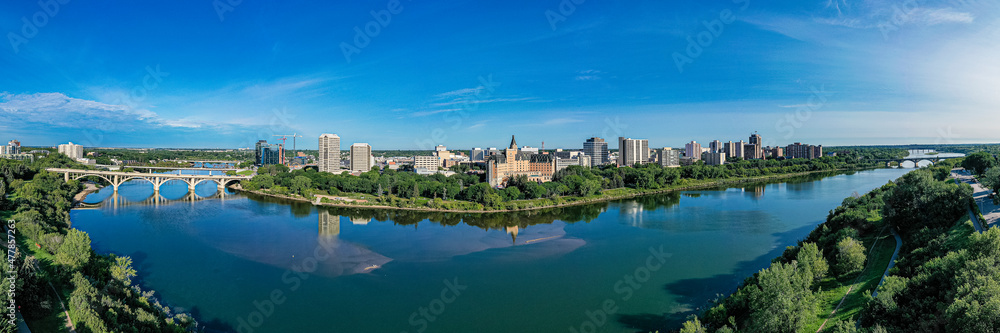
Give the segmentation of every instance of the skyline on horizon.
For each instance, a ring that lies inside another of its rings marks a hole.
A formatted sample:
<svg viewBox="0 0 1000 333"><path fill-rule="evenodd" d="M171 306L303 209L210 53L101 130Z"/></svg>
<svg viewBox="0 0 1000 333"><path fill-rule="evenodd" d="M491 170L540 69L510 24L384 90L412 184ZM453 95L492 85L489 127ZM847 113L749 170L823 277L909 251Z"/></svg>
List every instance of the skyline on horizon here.
<svg viewBox="0 0 1000 333"><path fill-rule="evenodd" d="M318 135L336 132L346 143L367 142L377 150L432 149L436 145L465 148L505 147L506 138L515 133L521 146L576 149L589 137L648 139L653 146L682 147L686 142L739 141L757 130L771 147L800 142L827 146L988 143L1000 142L1000 136L988 126L1000 121L1000 66L993 59L1000 51L999 4L985 1L926 1L897 3L885 0L780 1L763 5L751 0L724 0L693 3L620 3L544 1L426 3L386 0L314 4L243 2L235 6L214 7L212 2L179 4L135 3L108 5L71 2L47 9L36 2L0 2L0 29L6 38L0 45L0 62L5 70L0 77L0 140L18 139L27 146L53 146L71 141L89 147L164 148L247 148L262 139L275 143L273 135L301 134L299 149L316 149Z"/></svg>

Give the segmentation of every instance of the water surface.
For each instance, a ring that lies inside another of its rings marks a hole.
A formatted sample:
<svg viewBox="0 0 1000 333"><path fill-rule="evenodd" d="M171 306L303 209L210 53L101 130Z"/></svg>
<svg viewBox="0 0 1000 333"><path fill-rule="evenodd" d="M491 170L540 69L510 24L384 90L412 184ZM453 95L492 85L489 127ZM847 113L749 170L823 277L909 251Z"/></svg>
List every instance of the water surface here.
<svg viewBox="0 0 1000 333"><path fill-rule="evenodd" d="M847 174L805 177L778 183L657 195L608 203L524 213L476 215L318 208L310 205L217 192L214 184L201 184L191 196L183 182L168 183L157 197L148 183L136 180L122 186L117 196L107 189L90 195L86 201L98 207L72 211L73 226L90 233L96 251L132 256L139 274L138 284L157 291L161 300L181 311L191 312L212 331L269 332L441 332L590 332L637 332L674 327L717 294L730 292L746 277L763 268L787 246L806 236L844 197L868 191L898 177L909 170L884 169Z"/></svg>

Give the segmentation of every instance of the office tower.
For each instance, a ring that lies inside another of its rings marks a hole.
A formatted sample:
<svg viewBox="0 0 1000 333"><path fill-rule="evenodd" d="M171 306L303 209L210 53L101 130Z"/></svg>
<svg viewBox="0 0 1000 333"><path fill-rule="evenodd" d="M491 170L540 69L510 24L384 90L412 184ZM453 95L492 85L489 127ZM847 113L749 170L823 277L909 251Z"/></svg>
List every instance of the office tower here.
<svg viewBox="0 0 1000 333"><path fill-rule="evenodd" d="M591 165L595 167L605 164L609 162L609 155L607 142L601 138L593 137L584 142L583 153L591 158Z"/></svg>
<svg viewBox="0 0 1000 333"><path fill-rule="evenodd" d="M694 160L700 160L702 153L702 146L695 141L693 141L685 145L685 157Z"/></svg>
<svg viewBox="0 0 1000 333"><path fill-rule="evenodd" d="M255 161L255 165L259 166L283 164L284 158L284 153L283 144L270 144L265 140L261 140L256 143Z"/></svg>
<svg viewBox="0 0 1000 333"><path fill-rule="evenodd" d="M319 146L318 167L320 172L329 172L334 173L341 170L341 143L340 137L335 134L324 134L319 137Z"/></svg>
<svg viewBox="0 0 1000 333"><path fill-rule="evenodd" d="M71 141L67 144L63 144L58 146L58 152L63 154L70 158L75 159L83 158L83 146L74 144Z"/></svg>
<svg viewBox="0 0 1000 333"><path fill-rule="evenodd" d="M372 149L370 145L366 143L355 143L350 147L351 165L351 171L358 171L365 172L370 171L373 166L372 159Z"/></svg>
<svg viewBox="0 0 1000 333"><path fill-rule="evenodd" d="M635 164L643 164L648 163L649 155L648 140L642 139L635 139L619 137L618 142L619 153L618 155L617 162L619 166L631 166Z"/></svg>

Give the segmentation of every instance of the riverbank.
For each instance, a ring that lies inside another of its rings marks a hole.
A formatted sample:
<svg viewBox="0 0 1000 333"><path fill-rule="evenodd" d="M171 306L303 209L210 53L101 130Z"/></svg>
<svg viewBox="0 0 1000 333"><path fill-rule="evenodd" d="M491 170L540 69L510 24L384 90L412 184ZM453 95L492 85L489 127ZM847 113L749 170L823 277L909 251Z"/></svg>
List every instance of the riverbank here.
<svg viewBox="0 0 1000 333"><path fill-rule="evenodd" d="M499 213L518 212L575 206L633 198L650 195L682 191L705 189L739 184L764 182L798 177L821 173L832 173L871 170L872 169L847 169L823 170L777 175L731 179L701 180L683 180L681 184L654 190L643 190L624 188L605 190L599 195L587 197L559 197L552 199L539 199L514 201L506 203L507 207L512 205L519 208L508 209L444 209L429 207L400 207L381 204L353 203L341 203L317 200L315 196L311 199L299 196L292 196L270 193L259 190L245 190L237 183L229 188L246 193L307 203L317 206L348 208L379 209L433 212L468 213ZM461 201L468 205L482 206L476 203ZM425 204L431 200L423 198ZM363 196L371 198L371 194Z"/></svg>
<svg viewBox="0 0 1000 333"><path fill-rule="evenodd" d="M101 189L101 188L94 184L89 182L84 184L86 186L84 190L76 194L73 198L73 206L75 206L79 203L83 201L88 195Z"/></svg>

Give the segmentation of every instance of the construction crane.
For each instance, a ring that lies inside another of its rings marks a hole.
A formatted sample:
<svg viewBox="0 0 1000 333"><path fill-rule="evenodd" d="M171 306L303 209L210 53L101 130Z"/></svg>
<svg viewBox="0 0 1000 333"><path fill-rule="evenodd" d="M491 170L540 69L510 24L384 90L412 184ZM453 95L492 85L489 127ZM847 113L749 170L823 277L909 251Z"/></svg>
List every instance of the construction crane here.
<svg viewBox="0 0 1000 333"><path fill-rule="evenodd" d="M295 144L296 138L301 138L302 136L298 134L300 133L297 133L293 134L289 134L273 135L276 136L280 136L281 144L285 146L285 140L288 140L288 137L292 137L292 159L295 159ZM284 161L281 162L284 163Z"/></svg>

